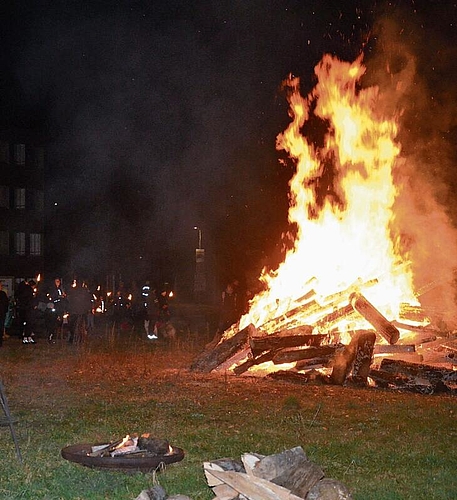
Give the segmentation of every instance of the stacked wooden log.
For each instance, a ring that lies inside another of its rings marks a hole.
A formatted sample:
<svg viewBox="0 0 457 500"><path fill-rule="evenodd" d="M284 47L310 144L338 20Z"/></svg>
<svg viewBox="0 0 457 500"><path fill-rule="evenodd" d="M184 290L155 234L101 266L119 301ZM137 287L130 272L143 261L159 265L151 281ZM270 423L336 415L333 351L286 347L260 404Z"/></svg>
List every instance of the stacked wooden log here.
<svg viewBox="0 0 457 500"><path fill-rule="evenodd" d="M308 458L301 447L296 447L277 454L266 456L254 453L247 453L243 454L240 461L229 459L222 459L204 463L204 470L208 484L212 489L216 500L238 500L243 499L260 500L349 500L353 497L346 486L337 480L326 478L322 469Z"/></svg>
<svg viewBox="0 0 457 500"><path fill-rule="evenodd" d="M392 359L383 359L379 369L371 369L369 373L370 378L380 387L389 387L398 389L403 391L420 393L424 394L449 393L456 393L457 381L457 371L452 369L419 363L410 363L405 361Z"/></svg>
<svg viewBox="0 0 457 500"><path fill-rule="evenodd" d="M431 393L457 390L454 369L457 364L457 336L449 334L447 339L437 338L437 330L431 327L418 326L417 321L425 319L425 315L419 307L405 304L402 308L401 321L389 321L358 291L353 287L325 299L323 304L317 302L313 290L293 303L290 308L257 328L252 324L240 330L235 324L212 342L194 361L191 366L192 371L209 372L230 372L238 375L254 373L296 382L306 383L312 380L338 384L350 382L360 385L371 385L409 391ZM351 339L345 346L340 342L341 334L335 326L342 320L356 317L363 317L371 328L350 331ZM395 364L393 368L386 369L390 360L401 361L407 364L425 363L423 359L429 359L439 366L438 372L424 370L420 373L403 373L405 364ZM312 324L303 323L308 319L313 320ZM381 365L383 358L386 362Z"/></svg>

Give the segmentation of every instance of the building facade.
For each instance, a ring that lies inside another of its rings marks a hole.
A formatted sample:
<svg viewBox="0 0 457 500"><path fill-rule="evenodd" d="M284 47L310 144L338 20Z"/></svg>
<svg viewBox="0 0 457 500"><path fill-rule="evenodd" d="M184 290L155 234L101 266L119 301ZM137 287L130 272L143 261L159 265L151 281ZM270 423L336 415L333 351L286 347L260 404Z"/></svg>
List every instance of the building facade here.
<svg viewBox="0 0 457 500"><path fill-rule="evenodd" d="M0 277L5 288L12 288L18 282L26 278L36 278L43 272L44 262L44 232L45 222L44 199L44 164L45 160L43 147L19 141L0 138ZM13 290L7 290L9 296Z"/></svg>

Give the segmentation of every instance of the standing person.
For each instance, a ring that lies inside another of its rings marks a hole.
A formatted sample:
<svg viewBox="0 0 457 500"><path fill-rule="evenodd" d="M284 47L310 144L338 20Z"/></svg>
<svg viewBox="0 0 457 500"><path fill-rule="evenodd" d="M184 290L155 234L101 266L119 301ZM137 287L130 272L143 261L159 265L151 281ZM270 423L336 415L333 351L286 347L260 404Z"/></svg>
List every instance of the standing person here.
<svg viewBox="0 0 457 500"><path fill-rule="evenodd" d="M48 304L46 322L46 328L49 342L54 344L54 337L58 330L62 328L63 318L66 307L66 293L64 289L60 278L56 277L53 283L49 289L47 295L50 301Z"/></svg>
<svg viewBox="0 0 457 500"><path fill-rule="evenodd" d="M154 340L158 338L157 325L157 295L155 289L150 288L148 292L147 298L144 303L145 305L146 316L144 320L144 326L147 337L151 340Z"/></svg>
<svg viewBox="0 0 457 500"><path fill-rule="evenodd" d="M95 293L87 283L86 285L85 285L89 293L90 297L91 304L91 308L88 314L87 315L87 329L89 334L94 331L95 325L95 321L96 301L96 297Z"/></svg>
<svg viewBox="0 0 457 500"><path fill-rule="evenodd" d="M220 315L219 328L218 326L219 334L223 332L232 325L237 322L239 318L238 309L238 295L232 283L228 283L221 295L221 302Z"/></svg>
<svg viewBox="0 0 457 500"><path fill-rule="evenodd" d="M131 297L126 288L124 282L119 282L119 287L114 296L113 301L113 320L116 325L123 327L125 323L131 321Z"/></svg>
<svg viewBox="0 0 457 500"><path fill-rule="evenodd" d="M33 310L35 306L35 296L34 287L36 283L33 279L22 281L17 287L15 295L16 300L18 317L20 325L20 331L22 338L22 344L34 344L36 343L33 337Z"/></svg>
<svg viewBox="0 0 457 500"><path fill-rule="evenodd" d="M151 329L155 323L156 318L155 313L155 301L156 297L155 290L152 289L149 281L146 282L141 289L141 308L137 314L138 318L143 321L143 325L146 336L150 339L156 339L157 337L156 333L151 333Z"/></svg>
<svg viewBox="0 0 457 500"><path fill-rule="evenodd" d="M131 305L131 314L133 318L136 318L142 307L142 289L134 279L131 284L130 290L131 300L130 299Z"/></svg>
<svg viewBox="0 0 457 500"><path fill-rule="evenodd" d="M9 301L8 297L6 293L3 289L3 285L1 281L0 282L0 346L2 346L3 341L3 337L5 325L5 320L9 307Z"/></svg>
<svg viewBox="0 0 457 500"><path fill-rule="evenodd" d="M68 290L67 295L69 319L69 328L70 332L68 342L73 343L76 337L76 329L78 325L83 327L84 331L86 331L86 327L87 315L91 310L92 305L90 293L87 288L82 286L76 279L71 288Z"/></svg>
<svg viewBox="0 0 457 500"><path fill-rule="evenodd" d="M169 299L169 294L168 290L165 284L157 296L155 300L156 310L157 315L156 320L154 327L154 335L157 336L159 331L165 327L171 316L168 299Z"/></svg>
<svg viewBox="0 0 457 500"><path fill-rule="evenodd" d="M14 296L12 295L9 299L9 304L5 319L4 328L3 340L5 340L9 338L9 334L6 332L12 327L15 316L15 314L16 306Z"/></svg>

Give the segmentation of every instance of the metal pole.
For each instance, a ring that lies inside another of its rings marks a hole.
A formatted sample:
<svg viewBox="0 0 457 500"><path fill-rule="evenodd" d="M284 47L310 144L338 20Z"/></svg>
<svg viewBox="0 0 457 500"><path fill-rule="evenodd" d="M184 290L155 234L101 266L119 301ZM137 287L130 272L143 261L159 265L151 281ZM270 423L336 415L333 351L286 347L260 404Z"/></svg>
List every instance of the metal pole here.
<svg viewBox="0 0 457 500"><path fill-rule="evenodd" d="M198 226L194 226L194 230L197 230L198 232L198 249L202 249L202 231Z"/></svg>

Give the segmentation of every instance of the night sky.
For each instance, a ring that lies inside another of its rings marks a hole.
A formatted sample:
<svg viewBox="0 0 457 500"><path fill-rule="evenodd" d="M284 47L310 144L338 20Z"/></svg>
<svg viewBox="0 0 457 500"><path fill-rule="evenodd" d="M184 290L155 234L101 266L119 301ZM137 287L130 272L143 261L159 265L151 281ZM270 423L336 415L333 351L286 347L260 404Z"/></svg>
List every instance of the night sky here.
<svg viewBox="0 0 457 500"><path fill-rule="evenodd" d="M33 129L45 137L48 145L47 196L49 267L54 272L78 272L90 277L115 272L129 278L188 282L192 279L197 233L192 227L200 226L212 276L217 284L229 279L252 280L266 264L274 267L281 255L281 234L287 230L287 183L292 173L292 165L279 163L282 154L275 149L276 137L288 124L287 104L280 85L290 73L301 78L304 94L314 86L313 69L326 51L352 61L363 49L367 66L398 71L405 65L403 44L417 60L418 86L426 97L405 114L405 147L412 149L436 136L444 145L432 157L437 169L431 172L449 188L442 195L454 217L455 172L449 167L456 158L456 83L457 9L455 1L405 0L388 2L305 0L133 1L17 1L2 27L1 127Z"/></svg>

